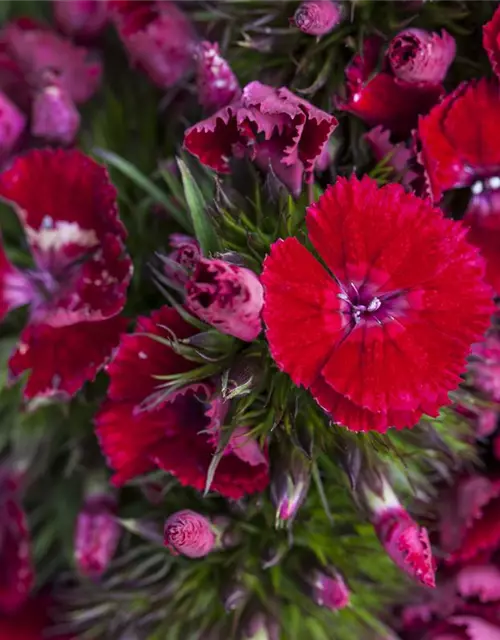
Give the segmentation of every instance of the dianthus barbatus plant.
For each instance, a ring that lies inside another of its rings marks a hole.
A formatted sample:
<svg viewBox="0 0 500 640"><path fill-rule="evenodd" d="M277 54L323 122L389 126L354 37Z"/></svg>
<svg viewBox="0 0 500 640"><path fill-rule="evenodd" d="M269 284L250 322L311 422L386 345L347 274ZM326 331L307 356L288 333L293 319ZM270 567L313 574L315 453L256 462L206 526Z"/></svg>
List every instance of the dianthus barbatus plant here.
<svg viewBox="0 0 500 640"><path fill-rule="evenodd" d="M39 640L43 637L90 640L373 640L450 633L476 640L480 629L493 629L499 531L495 510L499 494L495 468L474 467L498 458L498 323L495 272L500 253L493 240L498 230L497 68L499 16L491 2L173 2L169 0L103 0L44 3L2 2L0 33L0 553L0 637ZM492 589L477 588L484 575Z"/></svg>

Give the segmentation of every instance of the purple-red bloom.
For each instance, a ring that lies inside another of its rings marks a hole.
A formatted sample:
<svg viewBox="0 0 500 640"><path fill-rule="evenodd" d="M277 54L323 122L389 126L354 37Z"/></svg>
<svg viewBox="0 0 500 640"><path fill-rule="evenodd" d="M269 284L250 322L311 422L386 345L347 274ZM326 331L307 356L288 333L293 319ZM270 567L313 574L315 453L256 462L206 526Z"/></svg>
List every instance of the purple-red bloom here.
<svg viewBox="0 0 500 640"><path fill-rule="evenodd" d="M280 239L272 246L261 276L265 299L263 311L270 351L279 368L289 374L294 383L309 389L318 403L336 422L356 431L412 427L424 413L436 416L443 405L451 403L447 393L459 385L471 344L481 338L488 325L493 308L490 288L483 283L484 264L476 250L466 242L462 225L447 219L427 201L405 192L402 186L391 183L379 189L372 178L339 178L307 212L306 221L310 242L326 264L327 269L295 238ZM457 277L461 283L461 296L455 295Z"/></svg>
<svg viewBox="0 0 500 640"><path fill-rule="evenodd" d="M16 146L26 126L26 118L21 111L5 94L0 91L0 164L5 161Z"/></svg>
<svg viewBox="0 0 500 640"><path fill-rule="evenodd" d="M428 112L439 100L445 91L440 83L410 83L395 76L391 70L386 55L382 59L379 71L379 60L382 55L382 40L377 36L371 36L364 41L362 54L357 54L346 68L345 97L335 97L335 105L338 109L347 111L359 117L371 127L380 125L398 136L406 138L413 128L417 126L418 116Z"/></svg>
<svg viewBox="0 0 500 640"><path fill-rule="evenodd" d="M65 34L75 38L88 39L93 38L100 34L106 25L109 17L109 9L107 0L53 0L53 9L54 17L58 27Z"/></svg>
<svg viewBox="0 0 500 640"><path fill-rule="evenodd" d="M106 570L115 553L120 537L121 531L119 523L116 519L117 505L116 500L108 494L96 494L87 496L77 519L75 531L74 544L75 563L80 574L97 580Z"/></svg>
<svg viewBox="0 0 500 640"><path fill-rule="evenodd" d="M249 342L257 338L262 328L260 316L263 302L263 290L257 275L248 269L220 260L200 259L197 263L194 271L186 286L186 297L185 304L190 311L209 324L215 327L221 332Z"/></svg>
<svg viewBox="0 0 500 640"><path fill-rule="evenodd" d="M493 70L499 79L500 77L500 7L498 7L495 12L491 21L483 26L483 46L487 53Z"/></svg>
<svg viewBox="0 0 500 640"><path fill-rule="evenodd" d="M174 309L163 307L148 317L140 317L134 334L123 336L115 356L107 370L111 380L106 401L96 417L96 430L102 449L115 473L113 479L114 485L121 485L133 478L159 468L175 476L183 484L201 490L205 488L207 472L219 442L224 410L211 380L205 380L177 390L167 395L159 376L185 373L197 367L197 363L183 357L167 345L165 341L188 339L198 331L184 320ZM217 467L212 484L212 489L229 498L239 499L246 494L264 490L269 482L267 456L244 432L236 431L229 443Z"/></svg>
<svg viewBox="0 0 500 640"><path fill-rule="evenodd" d="M80 115L74 103L65 90L55 84L50 84L39 91L33 100L31 132L33 136L42 138L55 144L69 145L74 141L80 125Z"/></svg>
<svg viewBox="0 0 500 640"><path fill-rule="evenodd" d="M197 52L197 78L198 100L207 113L212 113L224 107L236 99L240 97L241 93L240 85L229 64L220 54L219 48L218 44L205 41L199 45Z"/></svg>
<svg viewBox="0 0 500 640"><path fill-rule="evenodd" d="M312 596L317 605L327 608L334 611L344 608L349 605L350 599L350 592L342 576L337 572L333 570L327 572L315 570L310 577L309 580L312 586Z"/></svg>
<svg viewBox="0 0 500 640"><path fill-rule="evenodd" d="M181 554L191 558L199 558L205 556L214 549L216 541L216 537L212 526L209 520L205 517L191 510L183 510L173 514L167 518L164 531L164 543L172 552L175 555Z"/></svg>
<svg viewBox="0 0 500 640"><path fill-rule="evenodd" d="M234 157L248 157L253 160L264 170L270 168L281 182L295 195L300 194L303 180L308 181L312 178L315 163L338 123L334 117L296 96L284 87L278 89L254 81L244 88L240 99L220 110L209 118L196 124L185 132L184 147L206 166L223 173L229 173L229 158Z"/></svg>
<svg viewBox="0 0 500 640"><path fill-rule="evenodd" d="M291 22L304 33L311 35L318 36L324 35L328 33L341 22L343 15L342 6L335 0L305 0L297 9Z"/></svg>
<svg viewBox="0 0 500 640"><path fill-rule="evenodd" d="M31 560L30 543L30 538L25 514L20 503L19 494L19 480L17 475L2 468L0 475L0 612L9 613L16 610L26 602L34 582L34 568Z"/></svg>
<svg viewBox="0 0 500 640"><path fill-rule="evenodd" d="M391 69L396 77L410 83L420 83L439 84L443 82L450 66L454 59L456 51L456 46L454 38L444 30L439 34L415 28L409 28L397 34L391 41L388 48L387 55Z"/></svg>
<svg viewBox="0 0 500 640"><path fill-rule="evenodd" d="M93 379L118 342L120 333L125 329L126 321L117 316L123 308L132 271L132 264L124 249L125 230L119 218L116 203L116 192L109 180L106 170L78 151L36 150L17 158L11 167L0 176L0 197L12 203L25 233L36 266L22 271L12 265L0 246L0 310L2 317L13 308L29 304L30 316L17 347L9 362L10 373L15 379L26 370L32 371L23 395L29 399L51 397L72 397L87 380Z"/></svg>
<svg viewBox="0 0 500 640"><path fill-rule="evenodd" d="M132 63L146 73L153 83L163 89L171 87L186 75L194 66L194 57L197 45L197 36L189 19L174 2L166 0L134 0L121 3L114 15L114 21L119 35L127 51Z"/></svg>

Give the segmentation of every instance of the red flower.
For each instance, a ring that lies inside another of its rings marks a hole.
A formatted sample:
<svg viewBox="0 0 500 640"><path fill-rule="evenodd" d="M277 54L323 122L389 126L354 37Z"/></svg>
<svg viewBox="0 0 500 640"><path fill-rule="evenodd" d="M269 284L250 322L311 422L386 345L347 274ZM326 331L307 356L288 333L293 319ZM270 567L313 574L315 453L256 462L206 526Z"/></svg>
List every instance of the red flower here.
<svg viewBox="0 0 500 640"><path fill-rule="evenodd" d="M497 548L500 542L500 480L476 475L460 479L450 491L443 496L440 505L440 540L441 546L448 555L446 559L449 564L454 564L474 559L482 552L490 552Z"/></svg>
<svg viewBox="0 0 500 640"><path fill-rule="evenodd" d="M217 171L225 173L229 172L229 158L247 156L265 170L269 167L294 195L300 194L303 178L308 182L312 177L315 163L338 123L335 118L293 94L286 88L275 89L259 82L252 82L244 88L241 99L220 110L211 117L189 128L185 133L184 144L187 150L198 158L204 164Z"/></svg>
<svg viewBox="0 0 500 640"><path fill-rule="evenodd" d="M390 427L413 426L424 412L436 416L441 406L449 403L448 392L458 385L470 345L481 337L487 327L492 309L489 288L482 282L483 264L476 250L467 244L460 224L443 218L441 211L394 184L379 188L368 176L359 181L354 177L349 180L341 178L308 211L306 219L310 240L330 270L331 274L294 238L276 241L265 261L261 278L265 292L263 315L271 352L280 369L288 373L295 383L309 389L319 404L338 422L353 430L386 430ZM456 280L461 282L461 296L456 295Z"/></svg>
<svg viewBox="0 0 500 640"><path fill-rule="evenodd" d="M167 547L171 549L174 555L181 554L191 558L199 558L205 556L213 550L216 542L216 537L209 520L203 516L190 510L183 510L173 514L166 520L164 532L164 542Z"/></svg>
<svg viewBox="0 0 500 640"><path fill-rule="evenodd" d="M116 3L114 20L119 35L133 63L143 70L156 85L164 89L174 86L193 67L197 41L196 33L189 19L173 2L162 0L139 0Z"/></svg>
<svg viewBox="0 0 500 640"><path fill-rule="evenodd" d="M116 518L117 504L114 498L106 494L94 494L87 497L77 518L74 543L75 559L77 567L80 573L93 579L99 578L106 570L115 553L119 541L121 530L120 525Z"/></svg>
<svg viewBox="0 0 500 640"><path fill-rule="evenodd" d="M240 85L229 64L220 54L218 43L212 43L205 41L200 44L197 53L197 79L198 99L200 103L207 112L212 113L226 106L241 95Z"/></svg>
<svg viewBox="0 0 500 640"><path fill-rule="evenodd" d="M158 336L163 340L171 340L173 335L178 339L186 339L198 331L183 320L176 311L164 306L148 317L140 317L134 334L124 336L114 359L108 367L110 382L107 401L96 416L97 433L102 449L115 473L113 479L114 485L121 485L133 478L148 472L158 467L177 477L180 482L200 490L205 486L206 474L218 442L218 430L221 420L221 411L211 381L204 381L181 389L163 398L161 384L155 376L185 373L198 365L180 356L170 347L149 337ZM237 499L245 494L263 490L268 484L268 457L246 456L233 440L222 456L211 487L226 497Z"/></svg>
<svg viewBox="0 0 500 640"><path fill-rule="evenodd" d="M53 0L53 10L55 20L60 30L67 35L72 37L85 39L97 36L104 28L108 20L109 9L107 0Z"/></svg>
<svg viewBox="0 0 500 640"><path fill-rule="evenodd" d="M496 10L491 21L483 26L483 46L487 53L493 70L500 79L500 7L496 9Z"/></svg>
<svg viewBox="0 0 500 640"><path fill-rule="evenodd" d="M453 61L456 51L455 39L443 29L441 35L416 28L409 28L397 34L390 43L387 54L392 71L396 77L410 83L423 83L438 84L444 81L449 67Z"/></svg>
<svg viewBox="0 0 500 640"><path fill-rule="evenodd" d="M119 219L116 204L116 191L109 181L106 170L78 151L44 150L34 151L16 159L10 169L0 175L0 196L12 203L23 227L36 267L22 272L13 267L2 252L0 260L0 310L3 314L15 307L30 303L30 319L10 363L11 374L15 377L27 369L31 369L31 376L25 391L26 398L57 395L74 395L86 380L93 378L117 343L125 321L116 317L124 305L132 268L131 261L124 251L125 230Z"/></svg>
<svg viewBox="0 0 500 640"><path fill-rule="evenodd" d="M305 0L297 9L291 22L304 33L311 35L318 36L324 35L328 33L341 22L343 13L341 5L334 0Z"/></svg>
<svg viewBox="0 0 500 640"><path fill-rule="evenodd" d="M357 54L346 69L345 98L335 98L335 106L339 109L347 111L359 117L371 127L379 125L402 137L407 137L411 130L416 127L419 114L427 113L432 106L436 104L445 91L440 84L428 83L409 83L394 76L387 65L387 60L384 59L381 71L376 71L382 48L382 42L379 37L373 36L365 40L362 54Z"/></svg>
<svg viewBox="0 0 500 640"><path fill-rule="evenodd" d="M17 609L24 604L28 597L34 582L34 570L30 555L30 538L27 526L26 517L19 500L19 481L17 477L4 469L0 473L0 612L9 613Z"/></svg>

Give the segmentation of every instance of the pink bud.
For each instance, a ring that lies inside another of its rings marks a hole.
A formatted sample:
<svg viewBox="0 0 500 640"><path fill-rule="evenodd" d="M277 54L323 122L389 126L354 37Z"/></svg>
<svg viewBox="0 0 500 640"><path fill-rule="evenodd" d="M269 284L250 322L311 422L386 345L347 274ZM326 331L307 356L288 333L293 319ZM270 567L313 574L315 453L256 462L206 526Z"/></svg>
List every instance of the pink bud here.
<svg viewBox="0 0 500 640"><path fill-rule="evenodd" d="M248 616L244 622L242 633L242 638L245 640L279 640L280 634L280 630L277 622L267 614L259 611Z"/></svg>
<svg viewBox="0 0 500 640"><path fill-rule="evenodd" d="M331 610L338 610L344 608L349 604L350 598L350 592L341 575L335 571L330 571L329 574L316 570L313 574L310 580L312 584L313 590L312 596L317 605L322 606Z"/></svg>
<svg viewBox="0 0 500 640"><path fill-rule="evenodd" d="M31 132L34 136L42 138L53 143L67 145L73 142L78 131L80 123L80 115L69 94L62 88L56 85L48 85L38 92L33 102Z"/></svg>
<svg viewBox="0 0 500 640"><path fill-rule="evenodd" d="M387 55L393 72L396 77L409 83L419 83L438 84L443 81L456 54L456 45L453 37L443 30L440 37L437 33L432 33L421 29L411 28L401 32L393 38L389 45Z"/></svg>
<svg viewBox="0 0 500 640"><path fill-rule="evenodd" d="M188 280L201 257L201 252L199 244L193 237L178 233L170 234L169 240L169 244L172 250L163 260L163 267L165 275L174 282L183 286Z"/></svg>
<svg viewBox="0 0 500 640"><path fill-rule="evenodd" d="M0 92L0 158L4 158L8 156L18 141L26 125L26 119L19 109L8 99L6 95Z"/></svg>
<svg viewBox="0 0 500 640"><path fill-rule="evenodd" d="M328 33L337 25L342 21L342 9L340 5L333 0L306 0L298 8L291 22L304 33L316 36L320 36Z"/></svg>
<svg viewBox="0 0 500 640"><path fill-rule="evenodd" d="M84 38L91 38L96 36L102 31L106 24L108 19L108 11L107 0L53 0L53 6L54 18L60 30L68 36Z"/></svg>
<svg viewBox="0 0 500 640"><path fill-rule="evenodd" d="M191 558L199 558L205 556L213 550L216 542L216 537L210 521L202 515L190 510L183 510L173 514L166 520L164 532L164 543L171 551L175 555L181 554Z"/></svg>
<svg viewBox="0 0 500 640"><path fill-rule="evenodd" d="M237 98L241 95L241 89L238 81L227 61L221 57L218 44L205 41L199 46L197 56L197 78L198 98L200 103L207 112L212 113L227 105Z"/></svg>
<svg viewBox="0 0 500 640"><path fill-rule="evenodd" d="M263 300L263 289L258 277L248 269L220 260L201 259L186 286L186 307L204 321L212 325L223 333L231 335L246 341L251 341L257 338L261 330L261 322L260 317Z"/></svg>
<svg viewBox="0 0 500 640"><path fill-rule="evenodd" d="M271 486L271 498L277 510L276 517L277 521L284 520L289 520L295 516L306 497L309 488L310 480L310 463L300 451L294 449L290 452L281 452L273 466Z"/></svg>
<svg viewBox="0 0 500 640"><path fill-rule="evenodd" d="M435 568L427 530L416 523L402 506L386 480L384 480L379 496L365 486L363 492L367 505L371 513L371 519L379 539L389 556L397 566L413 578L426 586L435 587Z"/></svg>
<svg viewBox="0 0 500 640"><path fill-rule="evenodd" d="M120 526L115 517L117 507L116 502L110 495L95 494L87 497L77 518L74 541L75 559L78 571L83 575L95 579L99 578L106 570L115 553L119 540L121 531Z"/></svg>

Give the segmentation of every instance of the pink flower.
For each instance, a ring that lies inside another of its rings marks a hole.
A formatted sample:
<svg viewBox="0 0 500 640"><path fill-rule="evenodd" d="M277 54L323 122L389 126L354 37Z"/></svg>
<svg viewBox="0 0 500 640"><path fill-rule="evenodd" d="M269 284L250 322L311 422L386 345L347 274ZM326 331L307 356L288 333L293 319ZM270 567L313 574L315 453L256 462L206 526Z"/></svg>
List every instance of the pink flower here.
<svg viewBox="0 0 500 640"><path fill-rule="evenodd" d="M53 0L53 10L55 20L60 30L67 35L75 38L88 39L96 37L104 28L108 20L109 14L108 4L107 0Z"/></svg>
<svg viewBox="0 0 500 640"><path fill-rule="evenodd" d="M491 21L484 25L483 30L483 46L487 53L493 70L500 79L500 7L498 7L495 12Z"/></svg>
<svg viewBox="0 0 500 640"><path fill-rule="evenodd" d="M27 525L26 517L19 500L19 478L16 474L3 469L0 473L0 565L1 569L0 582L0 612L9 613L19 608L26 602L34 582L34 568L31 560L30 545L30 537Z"/></svg>
<svg viewBox="0 0 500 640"><path fill-rule="evenodd" d="M204 321L214 326L221 332L249 342L257 338L262 328L260 316L263 303L263 290L258 277L250 270L221 260L199 259L193 274L186 286L186 298L185 303L188 309Z"/></svg>
<svg viewBox="0 0 500 640"><path fill-rule="evenodd" d="M405 187L409 188L412 182L418 178L418 174L411 168L412 161L416 160L414 155L410 149L402 142L395 144L391 143L390 138L390 131L381 126L377 126L364 135L365 140L367 141L377 162L379 162L385 159L386 166L392 168L394 177L400 178L401 182Z"/></svg>
<svg viewBox="0 0 500 640"><path fill-rule="evenodd" d="M0 162L3 162L10 154L18 142L26 126L26 118L23 114L17 107L5 94L0 91Z"/></svg>
<svg viewBox="0 0 500 640"><path fill-rule="evenodd" d="M219 172L229 173L229 158L247 156L264 170L271 168L279 180L295 195L300 195L303 179L309 181L312 177L315 163L338 123L335 118L293 94L285 87L278 89L253 81L244 88L240 99L215 113L212 117L198 123L185 132L184 147L205 165Z"/></svg>
<svg viewBox="0 0 500 640"><path fill-rule="evenodd" d="M435 568L427 530L416 523L401 505L388 483L384 480L380 491L376 493L365 485L362 490L376 533L389 556L397 566L413 578L426 586L435 587Z"/></svg>
<svg viewBox="0 0 500 640"><path fill-rule="evenodd" d="M419 115L426 113L436 104L444 93L444 88L438 83L410 83L395 76L390 68L386 56L382 61L381 71L377 71L382 49L382 40L377 36L371 36L364 41L362 54L357 54L345 69L345 97L336 97L334 101L336 108L347 111L359 117L367 124L372 127L380 125L399 137L406 138L417 125Z"/></svg>
<svg viewBox="0 0 500 640"><path fill-rule="evenodd" d="M178 7L175 3L165 0L137 0L123 3L123 7L115 13L114 20L118 33L129 55L131 62L147 74L153 83L163 89L169 88L175 84L193 68L197 41L196 33L189 19Z"/></svg>
<svg viewBox="0 0 500 640"><path fill-rule="evenodd" d="M500 338L496 333L490 332L485 337L484 341L473 345L471 354L471 358L468 369L472 379L472 383L482 392L491 399L496 401L500 401Z"/></svg>
<svg viewBox="0 0 500 640"><path fill-rule="evenodd" d="M216 542L216 537L211 524L209 520L203 516L191 510L183 510L173 514L166 520L164 534L164 541L166 546L171 550L174 555L181 554L191 558L199 558L205 556L213 550Z"/></svg>
<svg viewBox="0 0 500 640"><path fill-rule="evenodd" d="M342 8L340 4L334 0L305 0L297 9L291 22L304 33L311 35L318 36L324 35L328 33L342 21Z"/></svg>
<svg viewBox="0 0 500 640"><path fill-rule="evenodd" d="M74 541L75 560L78 571L83 575L97 580L106 570L115 553L120 537L120 526L116 519L117 504L115 499L109 495L103 494L95 494L87 497L77 518Z"/></svg>
<svg viewBox="0 0 500 640"><path fill-rule="evenodd" d="M59 397L68 398L75 394L87 380L93 379L119 341L120 333L126 328L126 320L118 316L125 304L126 292L132 273L132 264L124 249L125 229L120 221L116 204L116 191L109 181L106 170L77 150L36 150L17 158L10 168L0 175L0 197L12 203L25 232L35 265L33 269L19 270L8 261L0 245L0 311L3 317L11 309L25 305L30 305L29 321L9 362L10 375L15 379L27 370L32 370L23 394L27 399Z"/></svg>
<svg viewBox="0 0 500 640"><path fill-rule="evenodd" d="M309 579L312 585L313 591L312 596L317 605L327 608L333 611L342 609L349 605L350 599L350 592L343 578L338 572L331 570L326 573L322 571L315 570Z"/></svg>
<svg viewBox="0 0 500 640"><path fill-rule="evenodd" d="M218 44L205 41L201 43L197 51L197 79L198 99L203 108L210 114L226 106L241 95L241 89L238 81L227 61L221 57Z"/></svg>
<svg viewBox="0 0 500 640"><path fill-rule="evenodd" d="M454 38L443 29L440 35L420 29L410 28L402 31L395 36L390 43L387 54L392 71L397 78L410 83L422 83L437 84L442 83L456 54L456 46Z"/></svg>
<svg viewBox="0 0 500 640"><path fill-rule="evenodd" d="M33 136L42 138L53 143L68 145L74 141L80 125L80 115L75 105L65 90L61 88L56 84L45 86L35 97L32 108L32 118L31 131Z"/></svg>
<svg viewBox="0 0 500 640"><path fill-rule="evenodd" d="M169 244L172 251L165 256L162 256L163 270L164 274L172 281L178 285L184 286L190 277L201 257L201 250L199 244L193 237L178 233L174 233L169 236Z"/></svg>

